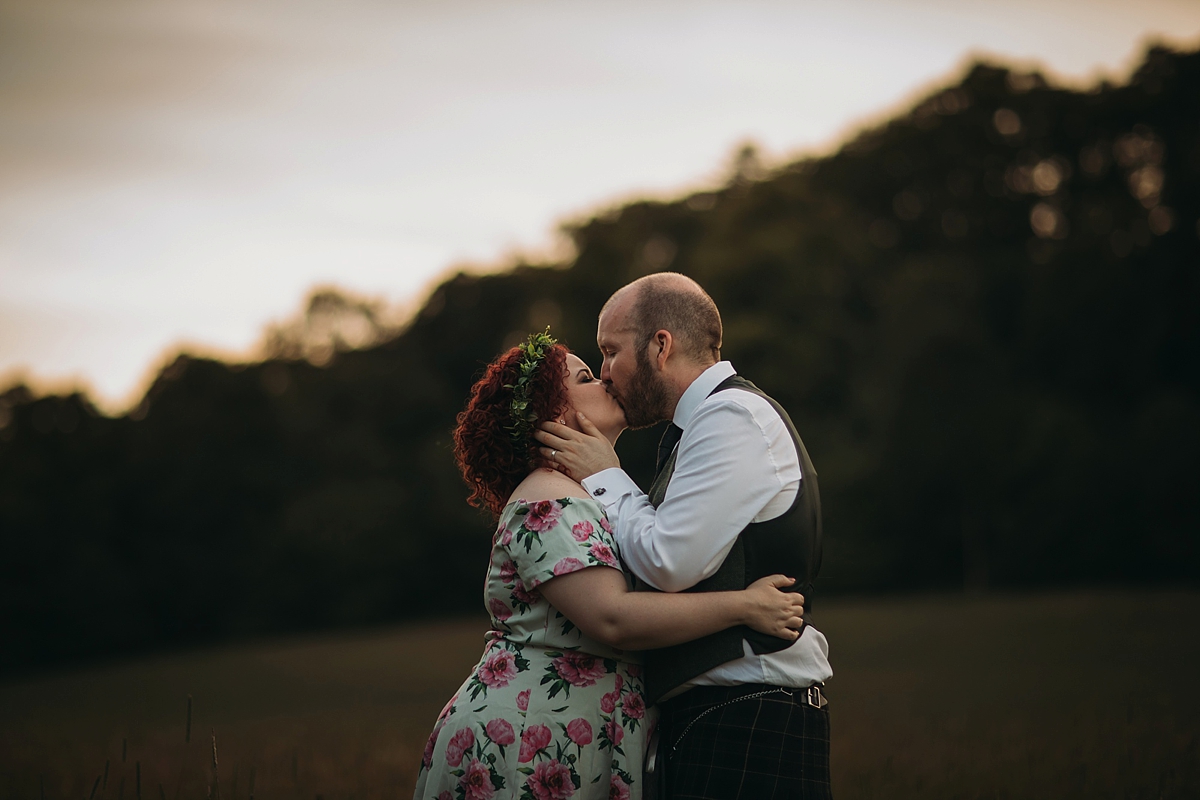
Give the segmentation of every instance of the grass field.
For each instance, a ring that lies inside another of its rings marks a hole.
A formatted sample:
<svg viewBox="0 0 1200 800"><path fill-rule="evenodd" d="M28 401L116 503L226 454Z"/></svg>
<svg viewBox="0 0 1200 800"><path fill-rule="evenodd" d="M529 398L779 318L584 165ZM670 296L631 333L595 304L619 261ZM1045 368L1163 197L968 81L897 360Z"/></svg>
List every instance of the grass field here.
<svg viewBox="0 0 1200 800"><path fill-rule="evenodd" d="M1200 593L1113 593L916 597L826 601L813 619L829 638L835 675L829 685L833 730L834 795L840 800L863 798L1200 798ZM109 777L94 798L133 800L149 800L207 798L215 730L221 800L242 800L261 799L408 798L425 736L442 705L469 671L482 647L482 619L412 625L356 636L327 636L183 653L0 685L0 797L86 800L108 761ZM186 698L194 696L191 742L185 744Z"/></svg>

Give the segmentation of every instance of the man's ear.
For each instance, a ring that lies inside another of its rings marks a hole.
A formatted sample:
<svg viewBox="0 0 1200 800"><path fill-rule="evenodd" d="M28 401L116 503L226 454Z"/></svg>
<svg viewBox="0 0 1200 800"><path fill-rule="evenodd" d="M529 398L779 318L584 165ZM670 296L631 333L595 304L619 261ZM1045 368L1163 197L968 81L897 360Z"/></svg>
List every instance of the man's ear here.
<svg viewBox="0 0 1200 800"><path fill-rule="evenodd" d="M649 345L650 349L650 357L660 371L665 369L667 360L673 352L674 346L674 340L670 331L664 329L656 332L652 338Z"/></svg>

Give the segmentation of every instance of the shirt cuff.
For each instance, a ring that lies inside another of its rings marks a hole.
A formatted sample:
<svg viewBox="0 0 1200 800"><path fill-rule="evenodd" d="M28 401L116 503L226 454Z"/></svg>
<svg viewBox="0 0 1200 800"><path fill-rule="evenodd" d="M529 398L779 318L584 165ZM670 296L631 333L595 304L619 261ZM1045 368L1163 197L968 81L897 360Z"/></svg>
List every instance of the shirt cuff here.
<svg viewBox="0 0 1200 800"><path fill-rule="evenodd" d="M607 509L622 497L641 491L636 483L619 467L614 467L603 470L583 480L582 485L587 492Z"/></svg>

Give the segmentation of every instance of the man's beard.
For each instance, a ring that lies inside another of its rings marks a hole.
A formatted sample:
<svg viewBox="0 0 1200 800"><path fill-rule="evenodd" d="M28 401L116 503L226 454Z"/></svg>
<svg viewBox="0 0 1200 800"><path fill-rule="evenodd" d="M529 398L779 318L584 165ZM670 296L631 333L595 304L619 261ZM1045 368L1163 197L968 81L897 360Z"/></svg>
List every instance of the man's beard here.
<svg viewBox="0 0 1200 800"><path fill-rule="evenodd" d="M624 410L627 427L631 429L647 428L671 417L671 400L665 384L653 371L647 354L643 350L638 353L635 371L629 384L621 395L621 404Z"/></svg>

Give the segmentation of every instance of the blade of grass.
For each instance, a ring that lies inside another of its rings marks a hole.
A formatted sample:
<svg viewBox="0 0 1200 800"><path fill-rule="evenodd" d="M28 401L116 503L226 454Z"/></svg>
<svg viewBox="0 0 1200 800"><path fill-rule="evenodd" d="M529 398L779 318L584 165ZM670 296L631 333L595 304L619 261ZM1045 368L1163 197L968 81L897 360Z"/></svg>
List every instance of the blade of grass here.
<svg viewBox="0 0 1200 800"><path fill-rule="evenodd" d="M212 759L211 763L212 777L212 782L210 785L210 797L214 800L220 800L220 792L218 772L217 742L215 735L215 728L212 731Z"/></svg>

